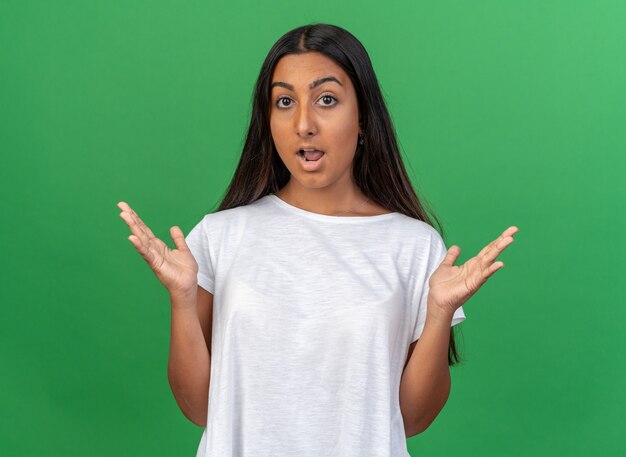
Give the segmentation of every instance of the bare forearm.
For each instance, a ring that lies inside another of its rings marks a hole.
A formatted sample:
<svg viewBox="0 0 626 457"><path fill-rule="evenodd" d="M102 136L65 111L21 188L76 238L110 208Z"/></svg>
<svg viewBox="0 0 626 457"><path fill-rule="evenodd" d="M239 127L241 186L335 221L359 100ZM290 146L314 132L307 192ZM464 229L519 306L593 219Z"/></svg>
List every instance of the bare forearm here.
<svg viewBox="0 0 626 457"><path fill-rule="evenodd" d="M448 357L450 330L453 315L433 314L427 316L424 329L417 343L401 378L400 393L400 403L408 437L422 432L432 423L447 401L450 390L450 374L448 364Z"/></svg>
<svg viewBox="0 0 626 457"><path fill-rule="evenodd" d="M196 293L183 297L169 297L172 303L171 312L171 329L170 348L168 364L168 379L175 398L184 415L195 424L201 426L206 426L208 402L208 391L210 379L210 357L199 320L196 305Z"/></svg>

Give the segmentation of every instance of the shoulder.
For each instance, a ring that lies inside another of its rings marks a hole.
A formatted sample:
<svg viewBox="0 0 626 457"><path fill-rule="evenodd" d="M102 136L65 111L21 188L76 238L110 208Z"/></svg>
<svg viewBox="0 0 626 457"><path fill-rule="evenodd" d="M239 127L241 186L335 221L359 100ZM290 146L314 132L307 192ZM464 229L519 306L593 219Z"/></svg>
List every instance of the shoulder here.
<svg viewBox="0 0 626 457"><path fill-rule="evenodd" d="M198 223L207 233L217 236L239 231L248 225L253 223L266 212L262 211L267 202L260 199L251 203L227 209L219 210L204 214L200 219Z"/></svg>
<svg viewBox="0 0 626 457"><path fill-rule="evenodd" d="M390 242L394 243L392 248L397 254L397 259L406 267L413 270L423 270L431 258L442 256L441 253L447 250L444 240L438 231L428 223L412 217L404 215L401 215L396 218L396 223L394 229L394 233L390 233L387 238Z"/></svg>
<svg viewBox="0 0 626 457"><path fill-rule="evenodd" d="M420 242L428 241L433 242L437 242L442 241L442 237L436 229L428 223L419 219L402 214L399 214L397 218L397 229L405 239L415 239Z"/></svg>

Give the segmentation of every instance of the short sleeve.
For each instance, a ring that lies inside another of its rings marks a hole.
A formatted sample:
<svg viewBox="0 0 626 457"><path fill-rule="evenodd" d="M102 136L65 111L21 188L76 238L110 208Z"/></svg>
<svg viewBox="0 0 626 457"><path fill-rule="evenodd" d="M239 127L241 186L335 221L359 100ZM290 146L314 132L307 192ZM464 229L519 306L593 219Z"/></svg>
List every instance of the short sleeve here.
<svg viewBox="0 0 626 457"><path fill-rule="evenodd" d="M214 273L213 260L214 256L212 254L207 226L206 215L189 233L185 239L186 243L198 265L198 275L197 277L198 285L212 294L214 294L215 280Z"/></svg>
<svg viewBox="0 0 626 457"><path fill-rule="evenodd" d="M443 240L437 231L434 233L431 239L430 248L426 265L427 270L424 278L424 284L416 284L412 298L414 307L417 307L417 314L412 331L412 336L411 341L415 342L421 335L425 324L427 312L427 302L429 291L429 280L432 274L439 266L447 254L447 249ZM455 311L451 324L452 327L466 319L462 306Z"/></svg>

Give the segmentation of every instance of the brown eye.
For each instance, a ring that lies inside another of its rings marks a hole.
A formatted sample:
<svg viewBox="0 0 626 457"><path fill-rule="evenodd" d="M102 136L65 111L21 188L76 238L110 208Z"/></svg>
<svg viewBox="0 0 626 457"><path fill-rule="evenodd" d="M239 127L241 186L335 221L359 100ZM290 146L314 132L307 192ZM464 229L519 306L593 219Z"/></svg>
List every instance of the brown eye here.
<svg viewBox="0 0 626 457"><path fill-rule="evenodd" d="M330 95L323 95L321 98L322 101L324 106L333 106L334 103L331 102L335 101L336 103L336 98Z"/></svg>
<svg viewBox="0 0 626 457"><path fill-rule="evenodd" d="M277 99L276 103L278 107L287 107L291 104L291 100L287 97L282 97L278 99ZM287 102L286 104L280 105L281 101L283 101L283 100Z"/></svg>

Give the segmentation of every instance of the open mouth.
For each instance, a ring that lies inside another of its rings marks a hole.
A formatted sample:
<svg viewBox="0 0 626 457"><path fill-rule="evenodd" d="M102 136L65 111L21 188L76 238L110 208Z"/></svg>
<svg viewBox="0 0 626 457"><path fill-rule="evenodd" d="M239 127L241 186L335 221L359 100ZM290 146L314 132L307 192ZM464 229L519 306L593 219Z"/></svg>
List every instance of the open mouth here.
<svg viewBox="0 0 626 457"><path fill-rule="evenodd" d="M319 160L324 154L324 152L322 151L311 149L300 149L297 154L307 162L314 162Z"/></svg>

